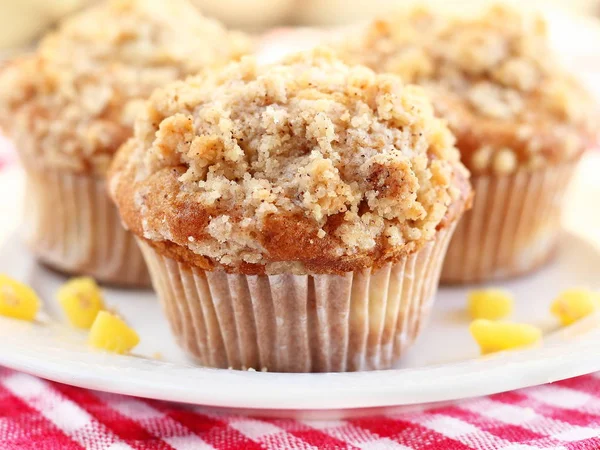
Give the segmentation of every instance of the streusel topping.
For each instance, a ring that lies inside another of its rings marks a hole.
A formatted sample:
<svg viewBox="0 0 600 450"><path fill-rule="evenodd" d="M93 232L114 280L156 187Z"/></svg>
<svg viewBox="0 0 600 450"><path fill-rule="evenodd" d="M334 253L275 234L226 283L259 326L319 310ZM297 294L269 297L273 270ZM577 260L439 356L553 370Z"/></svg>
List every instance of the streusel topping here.
<svg viewBox="0 0 600 450"><path fill-rule="evenodd" d="M416 250L433 237L449 213L449 205L460 203L460 214L470 193L466 171L460 163L453 137L443 121L434 116L432 106L420 88L402 84L395 75L377 74L365 67L347 67L325 49L290 57L277 65L259 66L252 57L156 91L136 124L135 136L121 151L113 169L111 188L126 224L137 234L153 242L168 241L202 256L208 264L258 272L275 272L280 262L298 261L302 270L329 271L380 264Z"/></svg>
<svg viewBox="0 0 600 450"><path fill-rule="evenodd" d="M249 42L243 35L226 31L219 23L203 17L187 0L111 0L100 4L64 21L58 30L44 38L35 54L21 59L5 69L0 77L0 122L7 133L12 136L27 161L35 161L53 168L78 172L105 173L115 151L131 135L135 114L155 88L197 72L208 66L226 62L249 51Z"/></svg>
<svg viewBox="0 0 600 450"><path fill-rule="evenodd" d="M390 72L400 75L405 82L417 83L427 88L438 112L448 120L466 165L474 172L511 173L519 167L533 168L574 158L595 141L595 108L584 89L560 67L550 48L546 23L541 17L525 15L505 6L496 6L476 18L452 18L421 8L401 13L390 19L378 20L357 37L351 36L339 51L349 62L364 64L379 72Z"/></svg>

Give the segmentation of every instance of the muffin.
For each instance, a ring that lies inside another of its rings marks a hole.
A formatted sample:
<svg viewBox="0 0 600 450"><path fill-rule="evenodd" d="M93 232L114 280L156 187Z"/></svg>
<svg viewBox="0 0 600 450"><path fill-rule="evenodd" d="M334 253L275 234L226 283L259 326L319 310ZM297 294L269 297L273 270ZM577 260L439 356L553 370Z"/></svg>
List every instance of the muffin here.
<svg viewBox="0 0 600 450"><path fill-rule="evenodd" d="M282 63L259 66L252 57L156 91L136 123L135 134L120 150L109 175L110 192L127 227L138 237L154 285L179 344L202 365L224 368L252 368L280 372L352 371L390 367L420 331L432 305L447 244L457 222L471 200L471 190L466 169L460 163L453 136L441 120L435 117L430 103L418 87L404 85L394 75L378 75L364 67L348 67L323 49L288 57Z"/></svg>
<svg viewBox="0 0 600 450"><path fill-rule="evenodd" d="M595 108L586 91L559 65L550 48L546 26L540 17L525 16L507 7L495 7L474 18L450 18L422 9L406 12L387 20L378 20L339 47L344 60L367 65L375 71L397 73L404 81L419 84L426 89L438 114L445 118L456 137L462 160L471 172L475 195L474 206L461 222L450 245L442 273L442 281L450 283L479 282L519 275L534 270L550 259L556 248L562 202L566 187L582 154L597 143Z"/></svg>
<svg viewBox="0 0 600 450"><path fill-rule="evenodd" d="M14 62L0 74L0 124L14 142L26 172L26 198L24 232L27 242L40 260L64 272L90 275L102 281L125 285L149 285L147 270L133 237L123 230L116 210L106 195L105 176L114 153L133 133L133 117L155 88L199 71L205 67L234 60L249 49L248 41L240 35L228 32L220 25L201 16L193 6L182 0L172 1L119 0L102 3L64 21L57 31L44 38L36 52Z"/></svg>

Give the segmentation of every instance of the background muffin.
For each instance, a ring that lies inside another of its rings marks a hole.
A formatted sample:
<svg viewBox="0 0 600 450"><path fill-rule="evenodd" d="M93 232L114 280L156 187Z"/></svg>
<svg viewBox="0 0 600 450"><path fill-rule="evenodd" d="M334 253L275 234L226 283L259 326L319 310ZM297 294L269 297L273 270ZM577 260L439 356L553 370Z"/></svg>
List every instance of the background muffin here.
<svg viewBox="0 0 600 450"><path fill-rule="evenodd" d="M365 64L378 71L396 73L406 81L418 83L426 88L438 113L445 118L456 137L463 161L473 174L472 180L476 195L473 209L463 219L451 244L442 276L444 282L480 281L520 274L533 269L549 259L555 247L558 232L562 197L575 165L584 151L596 144L595 108L584 89L560 67L550 50L544 21L540 17L525 16L505 7L496 7L475 18L450 18L421 9L398 15L391 20L378 20L341 50L349 61Z"/></svg>
<svg viewBox="0 0 600 450"><path fill-rule="evenodd" d="M56 32L44 38L35 54L20 59L3 71L0 81L0 123L14 141L27 174L26 238L40 259L61 270L92 275L101 280L126 284L142 284L147 282L147 274L133 239L120 228L117 213L105 195L104 176L115 151L132 133L133 120L144 100L156 87L194 73L208 66L236 58L249 49L247 40L240 35L228 32L220 25L199 15L196 9L184 0L170 1L115 0L103 3L65 21Z"/></svg>
<svg viewBox="0 0 600 450"><path fill-rule="evenodd" d="M349 68L323 50L291 57L280 64L259 67L251 58L156 91L136 125L135 137L120 150L110 176L111 193L128 228L139 237L156 289L180 344L203 364L219 367L266 368L271 371L346 371L389 367L416 335L431 306L449 236L470 199L470 185L449 132L419 88L402 85L397 76L377 75L365 67Z"/></svg>

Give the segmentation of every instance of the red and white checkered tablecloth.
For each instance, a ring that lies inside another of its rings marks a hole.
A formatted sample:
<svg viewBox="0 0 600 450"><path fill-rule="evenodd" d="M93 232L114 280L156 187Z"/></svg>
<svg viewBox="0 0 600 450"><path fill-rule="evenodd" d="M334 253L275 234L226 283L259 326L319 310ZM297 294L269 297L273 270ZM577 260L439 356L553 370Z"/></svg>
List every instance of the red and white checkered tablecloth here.
<svg viewBox="0 0 600 450"><path fill-rule="evenodd" d="M207 409L86 390L48 381L0 367L0 450L111 449L179 449L183 450L226 449L286 449L461 450L466 449L503 450L551 449L586 450L600 449L600 374L589 375L551 384L461 402L429 409L384 416L332 421L305 421L286 419L267 419L217 414ZM14 156L0 144L0 171L14 163Z"/></svg>
<svg viewBox="0 0 600 450"><path fill-rule="evenodd" d="M91 391L42 380L29 375L0 368L0 449L5 450L30 449L41 450L52 449L184 449L324 449L423 450L504 449L508 450L547 449L591 450L600 448L600 375L589 375L547 385L470 400L428 410L395 415L332 421L307 421L253 418L212 413L206 409Z"/></svg>

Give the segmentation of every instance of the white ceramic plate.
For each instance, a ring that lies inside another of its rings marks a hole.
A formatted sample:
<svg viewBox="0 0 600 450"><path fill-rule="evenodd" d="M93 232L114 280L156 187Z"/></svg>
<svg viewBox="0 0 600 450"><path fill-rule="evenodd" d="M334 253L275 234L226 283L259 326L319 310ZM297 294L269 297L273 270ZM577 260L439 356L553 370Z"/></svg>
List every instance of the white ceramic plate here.
<svg viewBox="0 0 600 450"><path fill-rule="evenodd" d="M366 408L382 408L452 400L494 393L557 380L600 370L600 317L593 316L562 332L549 312L549 303L560 289L573 286L600 287L600 215L592 207L600 196L600 181L595 176L600 170L600 155L586 158L569 196L569 203L559 256L554 263L535 275L501 284L515 293L517 302L514 318L541 326L546 332L545 345L539 348L478 358L478 350L468 334L468 319L464 311L466 289L444 288L439 292L434 314L427 329L396 370L339 374L282 374L208 369L191 365L175 345L154 295L150 292L105 290L107 303L123 314L139 333L142 341L134 356L111 355L87 349L85 334L66 327L53 295L65 278L36 264L19 240L14 228L18 217L21 174L17 169L0 176L0 271L33 285L45 301L44 312L37 323L32 324L0 318L0 364L57 381L88 388L132 395L225 408L260 410L281 415L291 411L312 411L310 417L331 417L326 411L345 410L353 414ZM157 353L162 354L162 361L152 357Z"/></svg>
<svg viewBox="0 0 600 450"><path fill-rule="evenodd" d="M20 212L21 174L17 169L0 174L0 271L33 285L45 301L44 313L37 323L31 324L0 318L0 364L53 380L88 388L124 394L281 416L326 418L395 410L400 407L468 398L545 383L600 370L600 317L592 316L563 331L549 314L549 304L559 290L577 285L600 288L600 213L595 206L600 198L600 154L585 159L570 194L559 255L554 263L535 275L501 284L515 293L517 304L513 319L540 325L546 333L544 347L479 358L477 348L468 333L468 318L464 311L467 289L442 288L428 327L395 370L344 374L283 374L207 369L191 365L174 343L154 295L150 292L106 290L106 302L125 316L142 337L135 356L115 356L87 349L85 334L67 327L54 299L55 291L65 278L36 264L17 237ZM596 38L600 33L597 24L564 20L558 13L552 21L558 48L569 66L579 67L579 75L600 95L596 57L599 51ZM321 37L310 31L292 32L279 30L267 36L262 56L267 61L290 51L312 45Z"/></svg>

